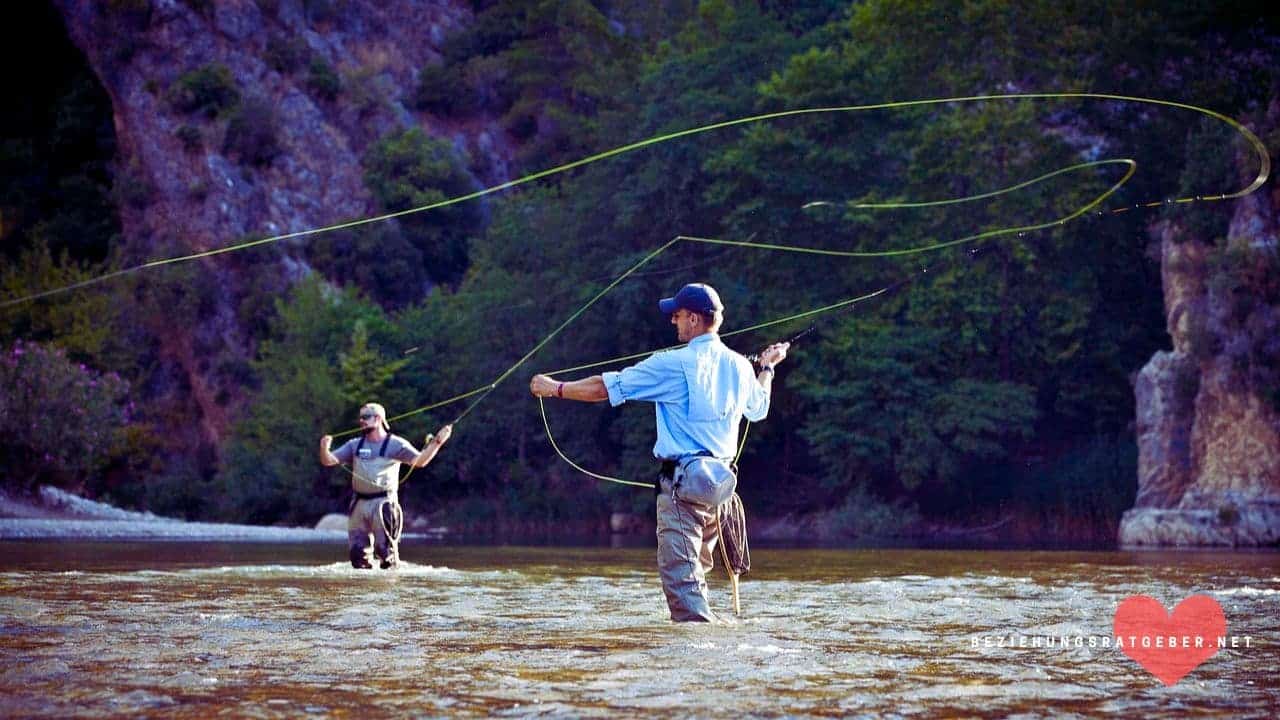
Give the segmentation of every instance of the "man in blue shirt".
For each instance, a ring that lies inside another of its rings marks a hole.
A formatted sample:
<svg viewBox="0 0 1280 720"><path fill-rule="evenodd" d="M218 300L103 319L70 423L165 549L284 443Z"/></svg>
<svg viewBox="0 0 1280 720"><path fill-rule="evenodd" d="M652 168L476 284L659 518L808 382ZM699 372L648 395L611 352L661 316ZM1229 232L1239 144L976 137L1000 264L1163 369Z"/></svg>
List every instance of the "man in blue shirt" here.
<svg viewBox="0 0 1280 720"><path fill-rule="evenodd" d="M688 284L674 296L659 301L659 309L670 316L684 347L653 355L631 367L566 383L545 375L534 375L529 386L535 396L594 402L607 400L615 407L631 399L655 403L657 437L653 453L662 462L657 503L658 568L673 621L714 621L707 599L705 575L711 568L719 533L717 507L709 502L721 502L732 494L737 479L723 470L729 480L714 495L697 492L694 465L709 463L727 469L734 458L741 418L759 422L768 414L774 367L787 356L788 343L773 344L759 356L761 369L757 375L746 358L726 347L718 336L724 308L716 291L706 284Z"/></svg>

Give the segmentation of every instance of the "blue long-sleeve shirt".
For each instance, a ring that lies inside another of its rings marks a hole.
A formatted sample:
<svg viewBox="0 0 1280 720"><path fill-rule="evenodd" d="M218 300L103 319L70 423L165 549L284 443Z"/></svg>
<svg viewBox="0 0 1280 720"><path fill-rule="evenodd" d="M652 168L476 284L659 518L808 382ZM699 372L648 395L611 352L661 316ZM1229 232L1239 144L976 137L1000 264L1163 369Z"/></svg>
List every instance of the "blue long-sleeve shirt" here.
<svg viewBox="0 0 1280 720"><path fill-rule="evenodd" d="M617 406L631 399L655 402L657 439L652 453L659 459L672 459L705 451L722 458L732 458L736 454L739 424L742 416L753 422L764 419L769 410L770 392L757 381L749 361L723 344L716 333L706 333L695 338L682 348L656 354L619 372L604 372L602 376L611 405Z"/></svg>

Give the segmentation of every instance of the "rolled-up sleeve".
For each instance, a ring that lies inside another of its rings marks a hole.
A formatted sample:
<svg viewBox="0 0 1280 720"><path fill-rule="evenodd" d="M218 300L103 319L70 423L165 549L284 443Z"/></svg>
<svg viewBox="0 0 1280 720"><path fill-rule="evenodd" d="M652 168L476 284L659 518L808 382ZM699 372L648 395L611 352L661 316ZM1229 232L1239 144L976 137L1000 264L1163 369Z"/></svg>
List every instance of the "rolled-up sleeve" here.
<svg viewBox="0 0 1280 720"><path fill-rule="evenodd" d="M751 422L759 422L767 416L770 407L771 391L761 384L752 372L748 363L744 381L747 391L743 411L744 417Z"/></svg>
<svg viewBox="0 0 1280 720"><path fill-rule="evenodd" d="M416 459L420 451L407 440L397 437L397 447L393 457L403 463L409 463Z"/></svg>
<svg viewBox="0 0 1280 720"><path fill-rule="evenodd" d="M629 400L636 400L656 402L675 402L687 397L688 391L680 363L674 352L664 352L652 356L619 372L605 372L601 374L610 404L615 407Z"/></svg>

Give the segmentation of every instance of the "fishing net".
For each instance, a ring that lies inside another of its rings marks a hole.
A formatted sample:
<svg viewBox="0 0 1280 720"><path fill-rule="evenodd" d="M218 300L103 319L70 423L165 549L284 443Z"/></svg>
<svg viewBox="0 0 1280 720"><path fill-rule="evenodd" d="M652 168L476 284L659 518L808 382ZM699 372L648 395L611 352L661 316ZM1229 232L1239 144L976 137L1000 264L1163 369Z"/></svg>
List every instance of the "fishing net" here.
<svg viewBox="0 0 1280 720"><path fill-rule="evenodd" d="M750 570L750 557L746 525L745 509L738 494L734 493L731 498L718 507L721 543L724 559L728 569L735 575L744 575Z"/></svg>
<svg viewBox="0 0 1280 720"><path fill-rule="evenodd" d="M380 508L380 519L385 532L389 541L393 544L398 543L402 534L403 524L403 515L402 510L398 502L389 501L382 504Z"/></svg>

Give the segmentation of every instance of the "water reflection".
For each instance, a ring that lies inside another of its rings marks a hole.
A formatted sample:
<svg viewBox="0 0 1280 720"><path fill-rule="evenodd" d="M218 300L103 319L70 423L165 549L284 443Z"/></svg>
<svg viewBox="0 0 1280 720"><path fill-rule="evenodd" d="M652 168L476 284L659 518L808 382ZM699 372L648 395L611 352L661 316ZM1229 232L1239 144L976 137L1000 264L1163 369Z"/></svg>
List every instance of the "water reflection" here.
<svg viewBox="0 0 1280 720"><path fill-rule="evenodd" d="M5 543L6 564L0 567L0 715L42 717L105 715L286 717L352 714L515 716L897 715L902 716L1042 714L1181 716L1189 713L1269 717L1280 700L1274 669L1280 656L1280 557L1275 554L758 550L753 574L743 585L743 619L731 626L670 625L648 549L406 547L406 566L396 573L360 572L338 562L342 547L96 543L46 544ZM1131 594L1148 593L1170 606L1197 591L1215 596L1226 610L1230 633L1251 636L1255 647L1224 651L1168 689L1114 648L1005 648L974 645L979 636L1108 636L1117 603ZM729 607L723 575L714 578L713 604Z"/></svg>

